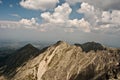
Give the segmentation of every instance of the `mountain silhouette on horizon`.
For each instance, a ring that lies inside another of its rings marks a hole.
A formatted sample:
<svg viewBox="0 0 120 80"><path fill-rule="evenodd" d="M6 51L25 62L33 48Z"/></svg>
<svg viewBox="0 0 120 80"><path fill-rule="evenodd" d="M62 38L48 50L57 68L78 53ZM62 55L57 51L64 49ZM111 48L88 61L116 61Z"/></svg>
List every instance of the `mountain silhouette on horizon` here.
<svg viewBox="0 0 120 80"><path fill-rule="evenodd" d="M77 43L74 45L79 46L81 47L83 51L88 52L92 50L94 51L101 50L105 50L106 48L104 46L99 43L92 41L94 42L89 42L81 44L77 44Z"/></svg>

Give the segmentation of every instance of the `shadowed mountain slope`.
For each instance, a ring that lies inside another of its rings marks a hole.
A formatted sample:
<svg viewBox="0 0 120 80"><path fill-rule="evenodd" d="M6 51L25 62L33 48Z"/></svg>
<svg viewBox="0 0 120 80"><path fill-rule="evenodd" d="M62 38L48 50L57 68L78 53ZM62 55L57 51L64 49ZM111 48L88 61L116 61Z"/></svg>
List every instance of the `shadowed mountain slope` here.
<svg viewBox="0 0 120 80"><path fill-rule="evenodd" d="M25 65L28 60L33 58L37 56L39 51L38 49L34 47L30 44L27 44L27 45L16 51L12 54L8 56L8 57L5 61L4 71L3 72L4 74L9 76L9 73L11 77L12 76L16 73L16 68L20 67L24 65Z"/></svg>
<svg viewBox="0 0 120 80"><path fill-rule="evenodd" d="M88 43L80 44L75 44L76 46L80 46L81 47L83 51L88 52L92 50L94 51L101 50L105 50L106 48L102 45L100 43L92 42L86 42Z"/></svg>

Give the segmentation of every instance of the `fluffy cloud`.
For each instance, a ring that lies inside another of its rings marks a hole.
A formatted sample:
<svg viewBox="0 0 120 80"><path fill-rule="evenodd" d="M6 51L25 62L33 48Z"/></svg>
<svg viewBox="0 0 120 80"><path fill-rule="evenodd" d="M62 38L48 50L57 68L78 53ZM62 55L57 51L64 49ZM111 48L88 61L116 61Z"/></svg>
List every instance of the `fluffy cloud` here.
<svg viewBox="0 0 120 80"><path fill-rule="evenodd" d="M120 11L119 10L105 11L102 10L98 8L96 8L93 6L87 3L84 3L84 1L81 5L80 9L76 12L81 13L85 14L84 15L85 20L89 22L89 23L92 27L91 28L93 31L98 30L96 31L109 32L109 33L112 32L110 33L114 32L118 32L120 29L119 25L120 27L120 21L119 23L120 19Z"/></svg>
<svg viewBox="0 0 120 80"><path fill-rule="evenodd" d="M35 18L31 18L30 20L28 19L22 19L18 22L23 25L25 26L23 27L30 28L36 29L37 27L36 26L40 25L37 23Z"/></svg>
<svg viewBox="0 0 120 80"><path fill-rule="evenodd" d="M78 19L68 20L68 23L69 27L74 28L74 27L78 29L79 30L83 30L85 32L90 32L90 26L91 26L88 22L83 19L85 18L83 18L79 20Z"/></svg>
<svg viewBox="0 0 120 80"><path fill-rule="evenodd" d="M37 23L35 18L31 18L30 20L28 19L21 19L19 22L22 24L30 26L34 25L38 25L38 23Z"/></svg>
<svg viewBox="0 0 120 80"><path fill-rule="evenodd" d="M73 31L77 30L85 32L100 32L105 33L103 32L112 33L116 33L120 31L120 15L120 11L118 10L116 10L106 11L100 8L90 4L90 3L83 2L80 4L80 8L76 11L81 14L81 13L84 14L83 18L81 19L76 19L78 18L72 19L69 18L69 17L72 12L72 9L68 3L63 3L63 4L56 7L53 12L44 12L40 15L43 21L41 24L38 24L36 19L35 18L29 19L21 19L20 21L16 22L12 22L0 23L1 28L10 28L11 25L13 29L14 28L16 28L12 26L17 26L19 29L21 26L28 29L37 29L43 32L47 31L48 30L62 30L66 32L75 32ZM28 1L32 1L30 0L23 0L23 2ZM79 0L75 0L76 2ZM12 16L16 16L18 15L14 15Z"/></svg>
<svg viewBox="0 0 120 80"><path fill-rule="evenodd" d="M11 29L15 29L19 28L26 29L37 29L39 25L36 21L36 19L34 18L30 19L31 20L27 19L22 19L19 21L0 21L0 28L2 28L7 29L5 28Z"/></svg>
<svg viewBox="0 0 120 80"><path fill-rule="evenodd" d="M113 9L120 10L120 6L119 3L120 5L120 0L103 0L105 1L99 0L91 0L93 1L89 0L66 0L68 3L73 4L80 2L85 2L91 4L89 5L94 5L94 6L104 10L108 10Z"/></svg>
<svg viewBox="0 0 120 80"><path fill-rule="evenodd" d="M69 4L66 3L61 6L57 6L59 7L55 8L54 13L52 14L49 12L45 12L41 14L41 16L46 22L55 23L64 23L64 21L69 19L69 14L70 14L72 10L69 5Z"/></svg>
<svg viewBox="0 0 120 80"><path fill-rule="evenodd" d="M21 6L28 9L38 10L42 10L51 9L55 7L58 2L59 4L59 0L22 0L20 3Z"/></svg>
<svg viewBox="0 0 120 80"><path fill-rule="evenodd" d="M5 28L15 29L20 27L21 25L16 21L0 21L0 28L7 29Z"/></svg>
<svg viewBox="0 0 120 80"><path fill-rule="evenodd" d="M85 20L87 20L91 25L92 23L92 26L96 26L96 25L99 20L99 19L101 16L102 11L100 9L93 7L95 6L90 5L87 3L84 2L81 4L81 8L76 12L81 13L85 14L84 15ZM94 23L95 24L93 24L93 23Z"/></svg>
<svg viewBox="0 0 120 80"><path fill-rule="evenodd" d="M112 20L111 18L112 22L113 22L117 24L120 24L120 10L115 10L113 11L112 11L111 16Z"/></svg>
<svg viewBox="0 0 120 80"><path fill-rule="evenodd" d="M90 30L89 26L90 26L88 22L83 19L77 20L79 19L72 19L74 20L69 19L70 13L71 15L72 10L69 5L68 3L66 3L62 4L61 6L59 6L56 8L55 9L53 13L47 12L42 13L41 16L43 18L44 22L45 23L41 25L44 27L52 26L56 26L56 28L59 27L63 28L65 32L73 32L73 31L78 29L79 30L86 32L90 32Z"/></svg>

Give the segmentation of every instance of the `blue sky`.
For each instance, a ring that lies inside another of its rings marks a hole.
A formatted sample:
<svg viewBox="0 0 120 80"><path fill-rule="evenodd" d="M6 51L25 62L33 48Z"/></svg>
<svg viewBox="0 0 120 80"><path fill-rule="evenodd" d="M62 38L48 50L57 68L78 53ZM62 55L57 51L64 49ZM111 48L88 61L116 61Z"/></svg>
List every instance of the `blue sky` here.
<svg viewBox="0 0 120 80"><path fill-rule="evenodd" d="M22 0L7 0L9 1L3 0L0 6L0 10L1 14L0 16L0 20L20 20L20 18L13 16L10 14L19 14L17 15L21 16L21 18L28 18L29 19L33 17L39 17L41 12L39 9L39 11L26 9L20 6L19 2ZM13 7L10 7L11 4Z"/></svg>
<svg viewBox="0 0 120 80"><path fill-rule="evenodd" d="M21 0L13 0L5 1L7 0L2 0L2 2L0 6L0 11L2 15L0 15L0 20L17 20L17 21L21 19L21 18L25 18L30 19L33 17L39 18L39 20L37 21L41 22L40 18L41 20L40 14L44 11L38 10L36 10L26 9L21 6L19 5L21 4L19 4ZM75 11L80 8L80 4L79 3L75 5L71 5L71 6L73 9L72 13L70 15L71 20L72 19L76 18L80 18L84 15L80 14L79 14ZM56 5L56 6L61 5L66 2L63 0L59 0L61 1L57 4ZM21 17L12 16L12 14L16 14L20 16ZM52 13L52 10L48 10L51 11ZM12 8L11 6L12 4Z"/></svg>
<svg viewBox="0 0 120 80"><path fill-rule="evenodd" d="M63 40L69 42L79 42L94 41L103 43L109 45L113 45L119 47L120 43L119 44L120 38L119 39L120 34L120 21L119 23L120 17L120 4L119 6L120 1L118 0L112 1L114 0L107 0L103 2L102 0L92 0L94 1L86 0L49 0L45 1L41 0L0 0L0 40L31 40L38 41L36 40L48 41L52 41Z"/></svg>

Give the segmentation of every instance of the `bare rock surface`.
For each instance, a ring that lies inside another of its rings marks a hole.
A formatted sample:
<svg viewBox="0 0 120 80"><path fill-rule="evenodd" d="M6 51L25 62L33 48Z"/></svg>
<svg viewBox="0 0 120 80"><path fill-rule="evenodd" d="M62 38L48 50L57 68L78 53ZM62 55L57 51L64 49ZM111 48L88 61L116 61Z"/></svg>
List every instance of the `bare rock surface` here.
<svg viewBox="0 0 120 80"><path fill-rule="evenodd" d="M62 41L59 41L55 44L49 47L42 50L44 51L38 52L37 56L30 58L29 56L29 59L24 61L24 66L23 63L19 66L16 67L14 71L15 72L13 76L13 70L8 72L10 74L6 74L6 72L2 72L1 73L0 80L120 80L120 50L118 49L104 49L97 51L88 51L87 54L83 50L81 47L75 45L71 45L67 43ZM5 67L5 69L3 67L3 71L10 67ZM10 63L12 63L12 61L6 61ZM10 69L14 68L14 66L10 68ZM13 64L18 64L16 63L15 63ZM12 74L12 78L11 76Z"/></svg>

